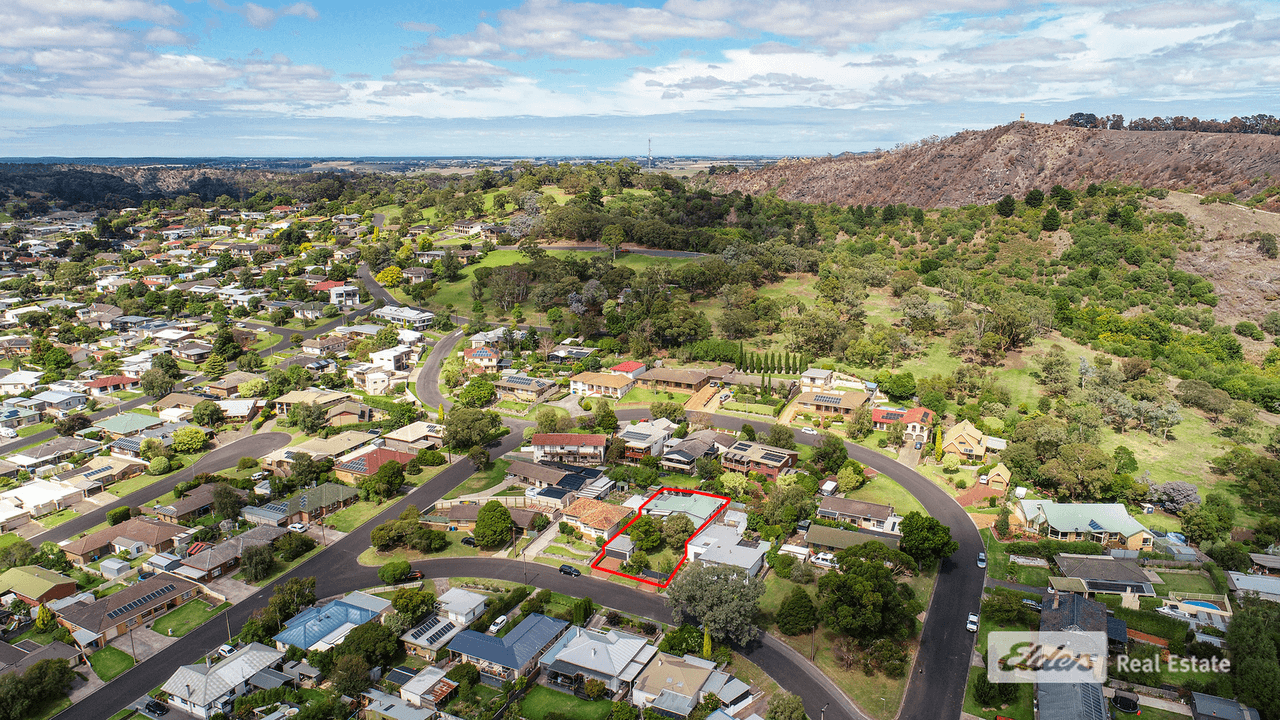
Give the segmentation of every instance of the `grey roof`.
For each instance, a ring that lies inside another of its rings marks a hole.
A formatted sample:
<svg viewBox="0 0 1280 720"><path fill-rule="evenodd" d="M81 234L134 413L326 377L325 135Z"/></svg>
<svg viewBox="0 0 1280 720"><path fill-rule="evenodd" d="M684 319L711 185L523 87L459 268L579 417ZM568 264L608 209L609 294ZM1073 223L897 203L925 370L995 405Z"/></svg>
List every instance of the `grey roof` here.
<svg viewBox="0 0 1280 720"><path fill-rule="evenodd" d="M1260 715L1258 711L1245 705L1237 700L1232 700L1206 694L1192 692L1192 706L1194 713L1224 720L1260 720Z"/></svg>
<svg viewBox="0 0 1280 720"><path fill-rule="evenodd" d="M708 527L689 541L689 548L702 547L706 548L699 557L700 562L738 567L749 570L755 567L767 553L770 548L770 542L752 542L744 540L733 528L721 525L713 525Z"/></svg>
<svg viewBox="0 0 1280 720"><path fill-rule="evenodd" d="M1072 593L1058 593L1043 602L1040 623L1040 631L1062 631L1075 628L1082 631L1095 632L1107 632L1107 607L1103 604Z"/></svg>
<svg viewBox="0 0 1280 720"><path fill-rule="evenodd" d="M1049 525L1061 532L1077 532L1081 533L1100 532L1119 533L1126 537L1150 531L1129 515L1122 504L1110 503L1076 503L1060 504L1052 501L1028 499L1020 502L1023 515L1030 522L1034 522L1037 517L1042 515Z"/></svg>
<svg viewBox="0 0 1280 720"><path fill-rule="evenodd" d="M194 664L179 667L163 686L165 692L184 699L198 706L207 706L241 683L251 678L261 670L277 663L283 658L284 653L257 642L247 645L215 665Z"/></svg>
<svg viewBox="0 0 1280 720"><path fill-rule="evenodd" d="M1092 683L1041 683L1036 685L1040 712L1040 720L1107 720L1109 716L1101 685Z"/></svg>
<svg viewBox="0 0 1280 720"><path fill-rule="evenodd" d="M1257 575L1250 575L1232 571L1227 571L1228 584L1237 592L1255 592L1261 595L1280 595L1280 577L1276 577Z"/></svg>
<svg viewBox="0 0 1280 720"><path fill-rule="evenodd" d="M402 698L384 693L376 689L369 689L362 694L370 700L366 710L374 716L390 718L394 720L430 720L436 715L436 711L423 708L415 708Z"/></svg>
<svg viewBox="0 0 1280 720"><path fill-rule="evenodd" d="M1147 575L1139 566L1136 561L1119 559L1107 555L1102 556L1067 554L1059 554L1053 557L1063 576L1112 582L1133 583L1144 583L1149 582Z"/></svg>
<svg viewBox="0 0 1280 720"><path fill-rule="evenodd" d="M437 601L445 612L464 616L476 608L484 606L487 600L486 596L458 588L452 588L438 597Z"/></svg>
<svg viewBox="0 0 1280 720"><path fill-rule="evenodd" d="M1250 553L1250 559L1256 564L1271 569L1280 569L1280 556L1260 553Z"/></svg>
<svg viewBox="0 0 1280 720"><path fill-rule="evenodd" d="M488 661L503 667L515 669L521 668L552 642L569 623L540 614L531 614L504 637L500 638L469 630L459 633L449 645L450 650Z"/></svg>
<svg viewBox="0 0 1280 720"><path fill-rule="evenodd" d="M663 689L659 695L651 702L652 707L684 717L691 713L696 705L695 698L673 692L668 689Z"/></svg>
<svg viewBox="0 0 1280 720"><path fill-rule="evenodd" d="M608 633L574 626L548 650L541 660L542 665L564 665L587 670L603 676L633 679L656 652L656 648L648 644L646 638L610 629ZM574 674L571 668L567 674Z"/></svg>

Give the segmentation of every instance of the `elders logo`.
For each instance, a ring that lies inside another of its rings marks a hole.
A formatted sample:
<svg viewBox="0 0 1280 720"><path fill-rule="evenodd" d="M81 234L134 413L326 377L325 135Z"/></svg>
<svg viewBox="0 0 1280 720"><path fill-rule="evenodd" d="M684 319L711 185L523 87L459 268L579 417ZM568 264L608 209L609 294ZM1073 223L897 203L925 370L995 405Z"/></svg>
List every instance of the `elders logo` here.
<svg viewBox="0 0 1280 720"><path fill-rule="evenodd" d="M993 631L988 635L987 674L989 681L997 683L1102 683L1106 678L1107 656L1107 638L1104 632L1035 631L1019 632Z"/></svg>

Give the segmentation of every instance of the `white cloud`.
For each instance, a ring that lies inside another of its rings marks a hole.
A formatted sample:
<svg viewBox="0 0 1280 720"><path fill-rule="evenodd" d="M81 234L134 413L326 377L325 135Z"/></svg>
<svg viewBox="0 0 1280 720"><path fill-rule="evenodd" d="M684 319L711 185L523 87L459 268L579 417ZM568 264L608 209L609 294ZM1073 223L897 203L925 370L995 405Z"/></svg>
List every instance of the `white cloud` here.
<svg viewBox="0 0 1280 720"><path fill-rule="evenodd" d="M1245 7L1228 5L1182 2L1162 2L1108 13L1104 17L1104 21L1120 27L1155 28L1161 29L1209 25L1245 20L1253 17L1253 13Z"/></svg>
<svg viewBox="0 0 1280 720"><path fill-rule="evenodd" d="M241 6L230 5L223 0L209 0L209 5L215 9L239 15L251 26L258 29L270 29L280 18L290 16L302 17L313 21L319 19L319 14L309 2L299 2L273 9L251 2L247 2Z"/></svg>

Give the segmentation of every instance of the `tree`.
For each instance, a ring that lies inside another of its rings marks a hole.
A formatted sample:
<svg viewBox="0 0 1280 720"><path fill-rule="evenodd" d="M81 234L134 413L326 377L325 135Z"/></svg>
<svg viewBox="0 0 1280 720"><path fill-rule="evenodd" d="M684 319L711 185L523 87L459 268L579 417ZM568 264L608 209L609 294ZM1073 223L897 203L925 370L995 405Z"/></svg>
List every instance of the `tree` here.
<svg viewBox="0 0 1280 720"><path fill-rule="evenodd" d="M668 599L672 606L673 621L678 624L694 619L703 625L707 633L716 640L744 644L754 639L760 632L754 621L757 604L764 593L764 583L756 577L746 576L742 569L724 565L710 565L698 563L682 571L668 588Z"/></svg>
<svg viewBox="0 0 1280 720"><path fill-rule="evenodd" d="M1051 205L1045 213L1041 221L1041 228L1043 232L1055 232L1061 227L1062 221L1061 215L1057 207Z"/></svg>
<svg viewBox="0 0 1280 720"><path fill-rule="evenodd" d="M315 435L327 424L326 409L318 404L303 402L292 404L287 414L287 418L291 424L308 434Z"/></svg>
<svg viewBox="0 0 1280 720"><path fill-rule="evenodd" d="M483 506L479 512L473 534L478 545L488 548L500 546L512 539L512 532L513 524L509 510L497 500L491 500Z"/></svg>
<svg viewBox="0 0 1280 720"><path fill-rule="evenodd" d="M1010 195L1007 194L997 202L995 207L998 214L1003 217L1007 218L1012 216L1016 210L1016 200Z"/></svg>
<svg viewBox="0 0 1280 720"><path fill-rule="evenodd" d="M846 462L842 468L836 473L837 490L841 493L847 493L858 489L866 485L869 479L863 470L863 467L857 462L851 460Z"/></svg>
<svg viewBox="0 0 1280 720"><path fill-rule="evenodd" d="M225 417L224 412L219 404L211 400L202 400L192 408L192 419L199 425L212 428L221 425L224 421Z"/></svg>
<svg viewBox="0 0 1280 720"><path fill-rule="evenodd" d="M890 423L886 430L886 437L887 443L891 446L897 447L903 445L905 438L906 425L900 420Z"/></svg>
<svg viewBox="0 0 1280 720"><path fill-rule="evenodd" d="M57 624L55 614L46 606L42 603L38 609L35 621L35 628L38 633L47 633L54 629Z"/></svg>
<svg viewBox="0 0 1280 720"><path fill-rule="evenodd" d="M804 707L802 699L798 696L782 690L770 697L767 706L766 720L808 720Z"/></svg>
<svg viewBox="0 0 1280 720"><path fill-rule="evenodd" d="M55 422L55 429L62 437L69 437L80 431L91 427L92 421L90 417L84 413L77 413L60 419Z"/></svg>
<svg viewBox="0 0 1280 720"><path fill-rule="evenodd" d="M923 515L917 511L911 511L903 520L900 526L902 533L899 548L922 564L927 565L951 555L958 549L958 543L951 538L950 529L935 518Z"/></svg>
<svg viewBox="0 0 1280 720"><path fill-rule="evenodd" d="M613 432L617 431L619 424L616 416L613 410L608 403L602 400L597 400L593 409L593 417L595 428L609 432Z"/></svg>
<svg viewBox="0 0 1280 720"><path fill-rule="evenodd" d="M467 454L468 460L470 461L477 472L484 470L490 461L490 456L488 450L479 445L471 447Z"/></svg>
<svg viewBox="0 0 1280 720"><path fill-rule="evenodd" d="M305 339L301 333L295 332L290 335L290 343L297 347L301 346Z"/></svg>
<svg viewBox="0 0 1280 720"><path fill-rule="evenodd" d="M235 519L238 515L243 502L241 498L231 487L224 483L217 483L213 490L212 496L214 513L226 519Z"/></svg>
<svg viewBox="0 0 1280 720"><path fill-rule="evenodd" d="M779 608L776 619L780 631L788 635L797 635L809 632L817 626L817 609L809 594L803 587L797 585L792 587L790 594L786 597Z"/></svg>
<svg viewBox="0 0 1280 720"><path fill-rule="evenodd" d="M131 518L131 509L128 507L119 507L108 511L106 516L109 525L114 526L126 521Z"/></svg>
<svg viewBox="0 0 1280 720"><path fill-rule="evenodd" d="M359 697L372 683L370 676L371 666L361 655L350 654L338 657L329 676L332 682L333 690L340 695L351 697Z"/></svg>
<svg viewBox="0 0 1280 720"><path fill-rule="evenodd" d="M811 461L826 473L834 473L841 469L849 458L847 448L839 437L829 432L822 432L822 443L814 449Z"/></svg>
<svg viewBox="0 0 1280 720"><path fill-rule="evenodd" d="M397 287L403 283L403 274L401 268L394 265L392 265L385 268L375 276L375 280L380 284L384 286Z"/></svg>
<svg viewBox="0 0 1280 720"><path fill-rule="evenodd" d="M274 554L268 545L258 545L245 548L241 555L241 571L248 580L252 582L259 581L271 575L274 570L276 562Z"/></svg>
<svg viewBox="0 0 1280 720"><path fill-rule="evenodd" d="M221 354L212 354L203 367L203 373L208 377L216 380L224 376L227 372L227 367L226 360Z"/></svg>
<svg viewBox="0 0 1280 720"><path fill-rule="evenodd" d="M686 514L672 514L664 519L662 526L663 539L670 548L681 548L688 539L692 536L696 529L692 521Z"/></svg>
<svg viewBox="0 0 1280 720"><path fill-rule="evenodd" d="M839 572L827 572L818 582L820 603L819 616L828 627L862 641L880 638L904 639L914 632L916 615L924 608L910 587L897 582L892 568L882 559L864 560L848 550L838 554Z"/></svg>
<svg viewBox="0 0 1280 720"><path fill-rule="evenodd" d="M748 423L743 423L741 430L742 435L744 439L754 442L757 438L755 427Z"/></svg>
<svg viewBox="0 0 1280 720"><path fill-rule="evenodd" d="M204 431L196 427L185 427L174 432L171 447L176 453L191 454L201 451L206 445L208 441Z"/></svg>
<svg viewBox="0 0 1280 720"><path fill-rule="evenodd" d="M289 562L298 558L315 548L318 543L308 535L296 532L289 532L276 540L274 546L283 561Z"/></svg>
<svg viewBox="0 0 1280 720"><path fill-rule="evenodd" d="M159 399L170 393L174 387L175 381L162 370L154 367L141 375L140 384L144 393L154 398Z"/></svg>
<svg viewBox="0 0 1280 720"><path fill-rule="evenodd" d="M458 449L487 444L502 425L500 417L494 412L455 406L449 412L444 422L445 430L444 438L446 445Z"/></svg>
<svg viewBox="0 0 1280 720"><path fill-rule="evenodd" d="M157 456L151 460L148 468L147 473L151 475L162 475L171 471L171 462L166 456Z"/></svg>
<svg viewBox="0 0 1280 720"><path fill-rule="evenodd" d="M392 607L399 613L409 619L410 623L415 623L434 608L436 599L434 593L428 592L418 588L399 588L392 599Z"/></svg>
<svg viewBox="0 0 1280 720"><path fill-rule="evenodd" d="M795 439L794 431L787 425L779 424L775 424L770 426L763 443L771 446L789 450L795 450L797 446Z"/></svg>
<svg viewBox="0 0 1280 720"><path fill-rule="evenodd" d="M496 393L494 385L489 381L478 379L472 379L463 389L458 397L458 403L464 407L477 408L487 406L494 400Z"/></svg>
<svg viewBox="0 0 1280 720"><path fill-rule="evenodd" d="M1044 203L1045 196L1042 190L1032 188L1032 190L1028 191L1025 197L1025 203L1032 208L1039 208Z"/></svg>
<svg viewBox="0 0 1280 720"><path fill-rule="evenodd" d="M916 391L916 380L910 371L893 375L884 383L880 387L887 395L896 400L903 400L912 397Z"/></svg>
<svg viewBox="0 0 1280 720"><path fill-rule="evenodd" d="M389 460L381 465L376 472L362 480L359 485L360 489L370 497L381 499L388 498L396 494L405 481L404 465L394 460Z"/></svg>
<svg viewBox="0 0 1280 720"><path fill-rule="evenodd" d="M663 545L663 537L659 523L652 515L643 515L630 524L627 532L637 549L646 552L654 551Z"/></svg>
<svg viewBox="0 0 1280 720"><path fill-rule="evenodd" d="M412 569L409 563L403 560L392 560L378 569L378 575L380 579L387 586L399 584L410 573Z"/></svg>

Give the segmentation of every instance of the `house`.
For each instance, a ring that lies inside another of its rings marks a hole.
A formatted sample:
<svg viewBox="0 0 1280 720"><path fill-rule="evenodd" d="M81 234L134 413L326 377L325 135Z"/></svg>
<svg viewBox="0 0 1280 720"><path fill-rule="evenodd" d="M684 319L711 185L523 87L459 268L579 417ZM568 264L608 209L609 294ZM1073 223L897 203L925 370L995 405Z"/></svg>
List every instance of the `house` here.
<svg viewBox="0 0 1280 720"><path fill-rule="evenodd" d="M378 410L361 402L353 400L346 400L330 407L325 412L326 426L339 427L351 424L369 422L376 420L380 414Z"/></svg>
<svg viewBox="0 0 1280 720"><path fill-rule="evenodd" d="M282 536L289 532L283 528L269 525L259 525L243 533L194 554L190 554L181 560L181 566L173 571L176 574L200 582L205 582L221 576L237 567L245 550L251 547L262 546L269 546Z"/></svg>
<svg viewBox="0 0 1280 720"><path fill-rule="evenodd" d="M172 353L175 358L187 362L198 364L205 362L212 355L213 347L206 343L193 341L181 343L174 348Z"/></svg>
<svg viewBox="0 0 1280 720"><path fill-rule="evenodd" d="M812 553L825 552L837 553L851 546L873 541L880 542L891 548L897 549L898 539L891 537L878 535L867 532L840 529L813 523L805 534L805 542Z"/></svg>
<svg viewBox="0 0 1280 720"><path fill-rule="evenodd" d="M91 396L101 396L116 392L134 390L140 388L139 378L122 375L114 375L97 378L84 384ZM0 384L4 383L0 379Z"/></svg>
<svg viewBox="0 0 1280 720"><path fill-rule="evenodd" d="M35 447L25 449L9 457L9 461L20 468L32 472L42 467L55 464L78 454L96 452L103 446L99 441L72 436L54 438Z"/></svg>
<svg viewBox="0 0 1280 720"><path fill-rule="evenodd" d="M32 518L38 518L71 507L84 499L84 491L73 486L41 479L37 479L25 483L15 488L0 493L0 501L12 507L20 509Z"/></svg>
<svg viewBox="0 0 1280 720"><path fill-rule="evenodd" d="M726 502L721 498L691 492L667 489L644 504L642 511L646 515L662 518L677 514L683 514L690 518L695 528L701 527L720 512Z"/></svg>
<svg viewBox="0 0 1280 720"><path fill-rule="evenodd" d="M705 370L695 369L677 369L662 367L658 367L649 370L639 376L638 381L641 386L653 390L662 390L671 392L694 393L700 390L708 384L709 376Z"/></svg>
<svg viewBox="0 0 1280 720"><path fill-rule="evenodd" d="M156 428L165 423L160 418L140 413L129 412L114 415L95 422L92 427L113 440L136 435L144 431Z"/></svg>
<svg viewBox="0 0 1280 720"><path fill-rule="evenodd" d="M336 483L326 482L315 487L301 491L293 496L258 507L247 507L242 510L242 516L251 523L280 526L298 522L309 523L350 505L358 499L359 493L355 488Z"/></svg>
<svg viewBox="0 0 1280 720"><path fill-rule="evenodd" d="M327 408L352 397L349 393L311 390L295 390L275 399L275 411L278 416L286 416L294 404L307 403Z"/></svg>
<svg viewBox="0 0 1280 720"><path fill-rule="evenodd" d="M1053 539L1067 541L1093 541L1108 547L1119 547L1131 550L1152 549L1154 541L1153 533L1128 514L1123 504L1093 503L1072 503L1062 504L1047 500L1023 500L1014 505L1014 520L1027 530Z"/></svg>
<svg viewBox="0 0 1280 720"><path fill-rule="evenodd" d="M872 421L874 430L887 431L892 424L901 422L904 426L904 441L908 443L921 442L927 442L929 438L929 431L932 423L935 418L935 413L927 408L919 407L908 409L902 409L877 407L872 409Z"/></svg>
<svg viewBox="0 0 1280 720"><path fill-rule="evenodd" d="M468 339L472 348L489 347L494 348L504 345L522 342L527 336L527 332L523 330L499 327L489 330L477 332ZM508 334L510 338L510 343L508 341Z"/></svg>
<svg viewBox="0 0 1280 720"><path fill-rule="evenodd" d="M454 696L458 685L445 677L446 669L435 667L426 667L420 671L411 679L400 686L399 697L414 707L433 711L442 710Z"/></svg>
<svg viewBox="0 0 1280 720"><path fill-rule="evenodd" d="M1280 578L1268 576L1241 573L1229 570L1226 574L1229 588L1239 594L1253 594L1261 599L1273 602L1280 602Z"/></svg>
<svg viewBox="0 0 1280 720"><path fill-rule="evenodd" d="M0 394L7 395L17 395L37 387L40 383L44 372L19 370L0 377Z"/></svg>
<svg viewBox="0 0 1280 720"><path fill-rule="evenodd" d="M324 605L310 607L285 623L285 628L273 638L277 649L284 652L290 645L305 650L326 650L341 643L348 633L356 627L367 622L378 620L391 608L391 601L357 591Z"/></svg>
<svg viewBox="0 0 1280 720"><path fill-rule="evenodd" d="M516 374L501 378L494 385L500 400L509 398L518 402L529 403L538 403L556 390L556 384L551 381L522 374Z"/></svg>
<svg viewBox="0 0 1280 720"><path fill-rule="evenodd" d="M416 455L382 447L378 447L342 462L338 462L334 466L335 477L340 481L357 485L363 480L377 473L380 468L387 463L394 461L403 465L411 460L415 459Z"/></svg>
<svg viewBox="0 0 1280 720"><path fill-rule="evenodd" d="M133 550L140 545L145 552L154 553L171 550L176 545L176 538L189 532L188 528L148 518L135 517L117 525L105 528L87 536L64 543L61 547L70 562L79 565L85 565L125 549Z"/></svg>
<svg viewBox="0 0 1280 720"><path fill-rule="evenodd" d="M721 464L727 470L747 474L755 472L775 481L783 471L795 466L798 461L798 452L747 441L737 441L721 455Z"/></svg>
<svg viewBox="0 0 1280 720"><path fill-rule="evenodd" d="M632 703L641 709L650 708L660 716L679 719L688 717L707 696L714 696L726 705L733 706L750 697L750 688L746 683L716 670L715 662L690 655L681 657L659 652L634 681L630 698Z"/></svg>
<svg viewBox="0 0 1280 720"><path fill-rule="evenodd" d="M37 565L14 567L0 574L0 596L12 594L27 604L34 607L54 600L69 597L77 593L77 584L75 580Z"/></svg>
<svg viewBox="0 0 1280 720"><path fill-rule="evenodd" d="M311 355L321 356L329 353L340 354L345 352L348 342L347 338L333 335L315 338L304 340L301 347L303 353Z"/></svg>
<svg viewBox="0 0 1280 720"><path fill-rule="evenodd" d="M451 656L455 661L473 663L481 673L481 682L495 686L529 675L547 648L567 632L571 623L535 613L529 615L518 625L501 638L470 630L461 631L448 646Z"/></svg>
<svg viewBox="0 0 1280 720"><path fill-rule="evenodd" d="M21 407L8 406L7 400L4 407L0 407L0 427L3 427L16 430L23 427L38 424L44 420L41 412Z"/></svg>
<svg viewBox="0 0 1280 720"><path fill-rule="evenodd" d="M892 506L833 496L822 497L816 513L818 517L854 525L861 529L897 535L901 534L899 526L903 518L897 515Z"/></svg>
<svg viewBox="0 0 1280 720"><path fill-rule="evenodd" d="M1127 642L1127 627L1124 621L1108 616L1107 605L1074 594L1060 593L1050 596L1041 605L1040 632L1102 633L1110 644ZM1101 683L1105 676L1105 666L1093 670L1103 675L1095 682L1066 683L1062 682L1042 682L1035 685L1042 720L1107 720L1110 716ZM1078 649L1106 654L1107 648L1082 648ZM1080 642L1086 642L1082 635Z"/></svg>
<svg viewBox="0 0 1280 720"><path fill-rule="evenodd" d="M578 498L564 510L562 519L588 536L610 538L617 532L623 520L629 517L632 511L626 507L587 498Z"/></svg>
<svg viewBox="0 0 1280 720"><path fill-rule="evenodd" d="M853 391L830 391L826 392L801 392L794 402L799 411L811 413L823 417L847 417L857 410L869 404L871 397L868 393Z"/></svg>
<svg viewBox="0 0 1280 720"><path fill-rule="evenodd" d="M606 397L619 399L626 395L634 386L636 381L624 374L612 374L593 372L584 372L573 376L570 380L570 394L589 397Z"/></svg>
<svg viewBox="0 0 1280 720"><path fill-rule="evenodd" d="M265 380L265 375L242 371L234 371L219 379L209 382L205 389L209 394L219 398L225 399L240 395L240 386L252 380Z"/></svg>
<svg viewBox="0 0 1280 720"><path fill-rule="evenodd" d="M1196 692L1191 692L1191 714L1192 720L1261 720L1261 716L1258 711L1236 700L1219 697Z"/></svg>
<svg viewBox="0 0 1280 720"><path fill-rule="evenodd" d="M46 390L35 395L30 399L48 404L43 410L57 417L63 417L87 405L88 397L82 393L52 390Z"/></svg>
<svg viewBox="0 0 1280 720"><path fill-rule="evenodd" d="M388 372L399 372L407 370L412 364L412 351L410 347L403 345L398 345L391 348L370 353L369 360L374 367Z"/></svg>
<svg viewBox="0 0 1280 720"><path fill-rule="evenodd" d="M614 366L609 369L609 373L624 375L633 380L637 380L647 371L647 366L643 363L636 361L627 361Z"/></svg>
<svg viewBox="0 0 1280 720"><path fill-rule="evenodd" d="M624 443L624 457L629 461L634 463L647 456L662 457L666 443L679 426L666 418L658 418L653 420L633 421L619 428L617 435Z"/></svg>
<svg viewBox="0 0 1280 720"><path fill-rule="evenodd" d="M330 304L340 307L353 307L358 305L360 295L358 287L344 285L328 288L329 299Z"/></svg>
<svg viewBox="0 0 1280 720"><path fill-rule="evenodd" d="M468 625L484 613L487 600L486 596L460 589L455 588L447 591L437 599L437 604L442 615L451 621L463 625Z"/></svg>
<svg viewBox="0 0 1280 720"><path fill-rule="evenodd" d="M421 450L440 447L442 443L444 427L438 424L424 421L417 421L408 425L386 433L381 436L385 447L404 452L416 454Z"/></svg>
<svg viewBox="0 0 1280 720"><path fill-rule="evenodd" d="M530 441L535 463L558 462L574 464L597 465L604 463L607 437L601 434L544 433L538 433L533 435Z"/></svg>
<svg viewBox="0 0 1280 720"><path fill-rule="evenodd" d="M994 490L1006 491L1011 483L1011 470L1001 462L1000 462L983 477L979 478L980 484L985 484Z"/></svg>
<svg viewBox="0 0 1280 720"><path fill-rule="evenodd" d="M387 305L372 312L373 317L385 320L394 325L420 331L427 329L433 324L435 316L431 312L408 307Z"/></svg>
<svg viewBox="0 0 1280 720"><path fill-rule="evenodd" d="M507 468L506 477L529 485L533 488L540 488L556 486L563 478L570 474L569 471L541 464L536 464L515 460Z"/></svg>
<svg viewBox="0 0 1280 720"><path fill-rule="evenodd" d="M467 532L473 532L480 512L483 505L476 503L455 503L449 507L446 514L449 530ZM513 525L523 530L528 530L533 527L536 517L542 513L526 507L508 507Z"/></svg>
<svg viewBox="0 0 1280 720"><path fill-rule="evenodd" d="M408 654L433 660L437 657L437 653L455 636L485 612L486 596L456 588L452 588L437 599L438 612L431 615L400 637Z"/></svg>
<svg viewBox="0 0 1280 720"><path fill-rule="evenodd" d="M204 594L204 586L169 573L159 573L96 601L80 601L57 610L59 622L70 631L81 648L104 647L110 640L128 633L148 620L157 617L186 602Z"/></svg>
<svg viewBox="0 0 1280 720"><path fill-rule="evenodd" d="M829 392L833 389L835 373L831 370L811 368L801 374L799 387L802 393L824 393Z"/></svg>
<svg viewBox="0 0 1280 720"><path fill-rule="evenodd" d="M738 442L734 436L711 429L704 429L692 433L667 448L660 463L664 469L685 474L694 474L697 459L717 457Z"/></svg>
<svg viewBox="0 0 1280 720"><path fill-rule="evenodd" d="M687 549L690 559L704 563L742 568L751 577L757 576L763 568L765 558L771 546L770 542L746 540L733 528L723 525L710 525L690 539L687 545Z"/></svg>
<svg viewBox="0 0 1280 720"><path fill-rule="evenodd" d="M607 632L572 626L541 657L539 665L550 681L557 685L573 687L577 691L582 691L587 680L596 680L604 683L610 697L621 692L630 693L632 684L644 668L659 651L643 637L612 629Z"/></svg>
<svg viewBox="0 0 1280 720"><path fill-rule="evenodd" d="M486 347L479 348L466 348L461 351L465 364L470 367L478 368L483 371L495 371L501 359L501 353L494 349Z"/></svg>
<svg viewBox="0 0 1280 720"><path fill-rule="evenodd" d="M989 450L999 451L1004 449L1007 445L1006 440L985 435L980 431L968 420L963 420L945 433L942 443L942 449L944 453L958 456L962 461L981 462Z"/></svg>
<svg viewBox="0 0 1280 720"><path fill-rule="evenodd" d="M0 641L0 676L11 674L23 674L35 664L48 659L66 659L71 668L75 668L85 659L83 653L78 649L60 641L52 641L48 645L30 644L12 645L6 642Z"/></svg>
<svg viewBox="0 0 1280 720"><path fill-rule="evenodd" d="M155 514L158 519L174 524L186 523L213 513L214 495L215 491L219 486L228 487L223 483L204 483L191 490L183 497L169 504L155 509ZM244 496L246 491L237 491L233 489L238 495Z"/></svg>
<svg viewBox="0 0 1280 720"><path fill-rule="evenodd" d="M165 682L162 689L170 696L167 702L187 713L206 720L216 714L228 714L233 711L235 699L258 689L277 687L281 684L273 675L283 675L278 672L283 662L284 653L253 641L215 664L199 663L182 666Z"/></svg>
<svg viewBox="0 0 1280 720"><path fill-rule="evenodd" d="M63 484L69 484L82 490L88 495L122 480L139 475L148 468L146 463L110 456L96 456L84 464L56 475L54 479Z"/></svg>

